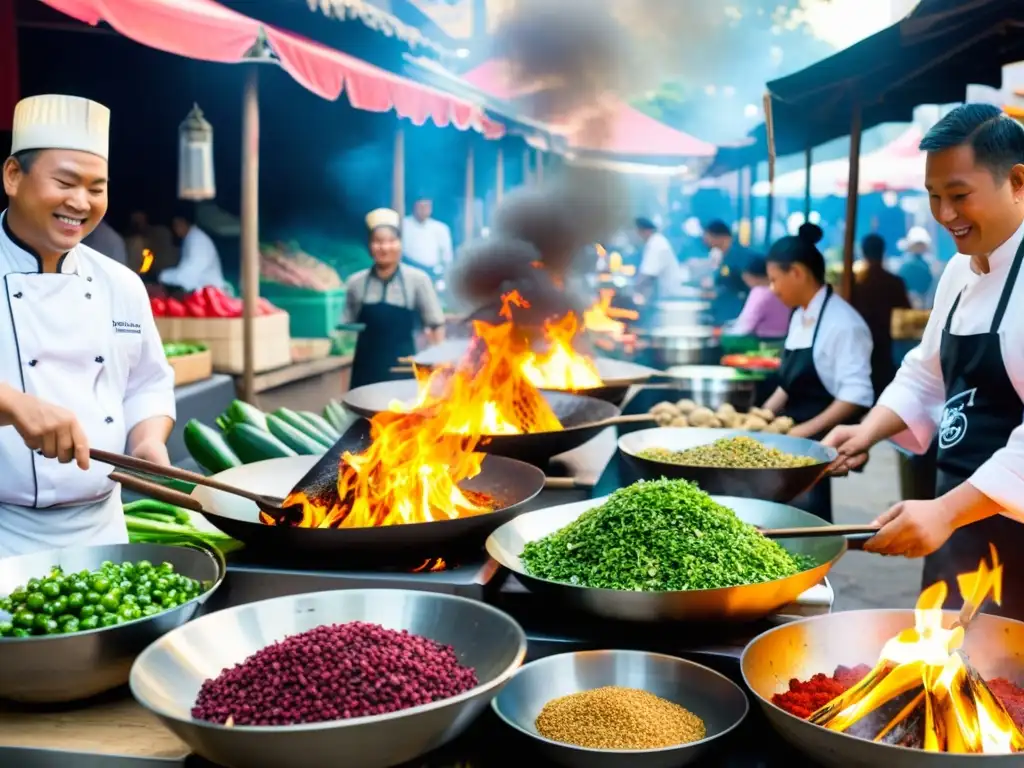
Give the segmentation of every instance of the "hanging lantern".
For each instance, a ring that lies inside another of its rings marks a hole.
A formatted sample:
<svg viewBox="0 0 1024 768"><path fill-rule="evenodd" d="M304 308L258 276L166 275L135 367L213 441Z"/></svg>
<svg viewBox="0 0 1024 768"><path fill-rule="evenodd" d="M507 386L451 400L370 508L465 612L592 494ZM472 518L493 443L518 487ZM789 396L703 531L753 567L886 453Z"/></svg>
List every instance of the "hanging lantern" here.
<svg viewBox="0 0 1024 768"><path fill-rule="evenodd" d="M214 177L213 154L213 128L204 118L199 106L195 104L179 128L179 165L178 196L180 200L201 201L213 199L216 193Z"/></svg>

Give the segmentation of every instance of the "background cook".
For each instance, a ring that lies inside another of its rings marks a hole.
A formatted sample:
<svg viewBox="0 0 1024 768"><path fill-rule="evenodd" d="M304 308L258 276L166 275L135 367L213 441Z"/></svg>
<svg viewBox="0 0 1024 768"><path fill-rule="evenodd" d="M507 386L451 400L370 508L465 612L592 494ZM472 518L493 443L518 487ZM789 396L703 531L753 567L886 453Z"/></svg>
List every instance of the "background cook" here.
<svg viewBox="0 0 1024 768"><path fill-rule="evenodd" d="M402 247L399 213L389 209L376 209L366 216L366 222L369 232L369 249L375 265L351 276L346 283L345 323L364 323L365 328L359 335L353 361L350 388L401 378L406 374L392 374L391 369L399 365L399 358L416 355L415 332L418 322L422 323L429 343L436 344L444 340L445 316L431 278L424 271L401 263Z"/></svg>
<svg viewBox="0 0 1024 768"><path fill-rule="evenodd" d="M780 386L764 405L767 410L790 417L796 422L789 435L819 440L835 426L856 420L874 401L871 374L872 339L867 325L854 308L835 293L825 280L825 261L817 245L823 232L814 224L803 224L799 235L782 238L773 245L766 260L772 289L792 312L779 371ZM792 503L827 520L832 520L830 481L826 478Z"/></svg>
<svg viewBox="0 0 1024 768"><path fill-rule="evenodd" d="M1024 287L1020 276L1024 254L1024 128L992 105L968 104L955 109L932 128L919 146L927 152L926 181L934 217L955 237L959 252L947 265L937 289L934 307L920 345L906 356L893 382L860 426L839 428L826 439L846 457L846 469L863 465L870 447L887 438L916 453L925 453L938 433L938 474L935 500L901 502L879 519L886 527L864 547L870 551L925 558L923 584L945 579L950 585L948 608L959 602L956 574L976 569L992 542L1003 556L1005 583L1017 586L1024 578L1024 355ZM1024 592L1018 588L1004 591L1002 606L991 611L1024 621Z"/></svg>
<svg viewBox="0 0 1024 768"><path fill-rule="evenodd" d="M15 109L11 155L3 165L4 188L10 202L0 221L0 476L0 557L71 546L127 542L119 487L108 478L111 467L89 462L89 447L128 453L143 459L170 464L165 444L175 417L173 373L166 361L142 280L132 271L80 243L100 222L107 209L109 110L100 104L72 96L48 95L23 99Z"/></svg>

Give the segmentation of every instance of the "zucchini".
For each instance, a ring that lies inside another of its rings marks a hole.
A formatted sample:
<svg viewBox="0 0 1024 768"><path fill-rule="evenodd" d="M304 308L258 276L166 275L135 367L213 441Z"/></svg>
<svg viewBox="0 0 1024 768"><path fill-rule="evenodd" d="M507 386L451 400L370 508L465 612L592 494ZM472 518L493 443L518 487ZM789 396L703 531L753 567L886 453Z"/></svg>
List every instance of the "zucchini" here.
<svg viewBox="0 0 1024 768"><path fill-rule="evenodd" d="M126 515L153 514L164 516L168 516L180 524L191 524L192 519L189 511L168 503L153 499L141 499L124 505L123 510Z"/></svg>
<svg viewBox="0 0 1024 768"><path fill-rule="evenodd" d="M322 435L317 428L315 429L297 413L287 408L280 408L271 415L280 421L288 425L303 435L322 445L325 449L334 444L326 435ZM290 441L282 437L278 434L277 436L287 444L291 445ZM270 423L268 419L268 427Z"/></svg>
<svg viewBox="0 0 1024 768"><path fill-rule="evenodd" d="M271 434L297 453L301 455L321 455L327 452L328 447L296 428L286 421L274 414L269 414L266 419Z"/></svg>
<svg viewBox="0 0 1024 768"><path fill-rule="evenodd" d="M343 405L332 399L325 407L323 416L341 436L347 431L355 419L355 417L345 409Z"/></svg>
<svg viewBox="0 0 1024 768"><path fill-rule="evenodd" d="M329 440L332 446L341 436L328 421L318 414L308 411L301 411L297 414Z"/></svg>
<svg viewBox="0 0 1024 768"><path fill-rule="evenodd" d="M195 419L191 419L186 425L183 434L184 442L192 458L205 470L212 473L217 473L241 465L242 461L232 450L221 434Z"/></svg>
<svg viewBox="0 0 1024 768"><path fill-rule="evenodd" d="M222 416L229 425L248 423L256 427L265 431L268 429L266 418L266 414L258 408L248 403L235 399Z"/></svg>
<svg viewBox="0 0 1024 768"><path fill-rule="evenodd" d="M232 425L225 433L226 440L245 464L270 459L294 456L298 454L267 431L264 431L249 423Z"/></svg>

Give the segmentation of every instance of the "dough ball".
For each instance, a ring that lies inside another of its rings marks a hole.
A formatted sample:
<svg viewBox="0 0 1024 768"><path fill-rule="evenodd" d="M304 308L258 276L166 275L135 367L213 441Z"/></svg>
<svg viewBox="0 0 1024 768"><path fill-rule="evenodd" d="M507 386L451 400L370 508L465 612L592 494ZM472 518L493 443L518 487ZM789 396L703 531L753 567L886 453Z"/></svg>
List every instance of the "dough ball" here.
<svg viewBox="0 0 1024 768"><path fill-rule="evenodd" d="M689 427L689 423L686 416L681 415L672 419L668 426L672 427L681 428Z"/></svg>
<svg viewBox="0 0 1024 768"><path fill-rule="evenodd" d="M723 422L716 416L711 416L706 425L704 426L707 428L718 429L723 427Z"/></svg>
<svg viewBox="0 0 1024 768"><path fill-rule="evenodd" d="M788 433L795 425L795 420L787 416L782 416L772 422L772 424L777 425L781 434Z"/></svg>
<svg viewBox="0 0 1024 768"><path fill-rule="evenodd" d="M684 398L676 402L675 405L678 410L685 415L699 408L693 399Z"/></svg>
<svg viewBox="0 0 1024 768"><path fill-rule="evenodd" d="M748 415L743 423L742 430L757 432L765 430L770 425L767 421L760 417L755 415Z"/></svg>

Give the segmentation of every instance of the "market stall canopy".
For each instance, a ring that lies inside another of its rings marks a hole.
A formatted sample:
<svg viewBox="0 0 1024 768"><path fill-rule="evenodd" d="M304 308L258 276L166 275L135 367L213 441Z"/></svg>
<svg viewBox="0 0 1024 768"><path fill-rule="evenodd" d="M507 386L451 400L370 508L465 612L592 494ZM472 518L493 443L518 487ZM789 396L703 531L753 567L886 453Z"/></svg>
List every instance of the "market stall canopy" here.
<svg viewBox="0 0 1024 768"><path fill-rule="evenodd" d="M454 57L455 53L435 43L415 27L405 23L367 0L306 0L310 10L341 21L357 20L369 28L388 37L393 37L409 46L412 51L427 52L439 57Z"/></svg>
<svg viewBox="0 0 1024 768"><path fill-rule="evenodd" d="M855 105L860 104L863 130L883 123L911 121L914 108L923 104L943 104L964 101L968 84L1000 87L1003 66L1024 59L1024 35L1014 31L1024 28L1024 4L1017 0L924 0L902 21L797 73L769 82L776 154L789 155L849 134Z"/></svg>
<svg viewBox="0 0 1024 768"><path fill-rule="evenodd" d="M460 130L473 129L492 139L500 138L505 132L504 125L490 118L479 106L371 65L341 52L262 23L210 0L41 0L47 5L93 27L103 20L121 34L147 46L189 58L221 63L272 62L280 66L301 85L322 98L336 101L344 91L353 108L374 112L392 111L420 126L430 119L439 127L454 126Z"/></svg>
<svg viewBox="0 0 1024 768"><path fill-rule="evenodd" d="M615 117L608 139L598 145L572 137L570 128L563 126L559 131L568 137L571 149L579 153L612 156L619 160L653 164L669 164L687 160L712 158L717 150L714 145L672 128L650 117L624 102L617 99L612 103ZM524 94L517 91L510 82L507 66L503 61L491 59L465 74L462 78L480 90L502 100L513 102Z"/></svg>
<svg viewBox="0 0 1024 768"><path fill-rule="evenodd" d="M912 126L896 139L884 147L862 157L860 163L860 180L859 189L861 194L889 191L903 192L924 189L925 153L918 148L923 136L919 128ZM849 166L848 157L813 164L811 176L811 193L812 197L845 196L848 188ZM790 198L803 198L806 190L806 171L800 170L779 175L775 180L774 191L775 197ZM753 185L753 196L762 197L769 195L770 185L766 180Z"/></svg>

